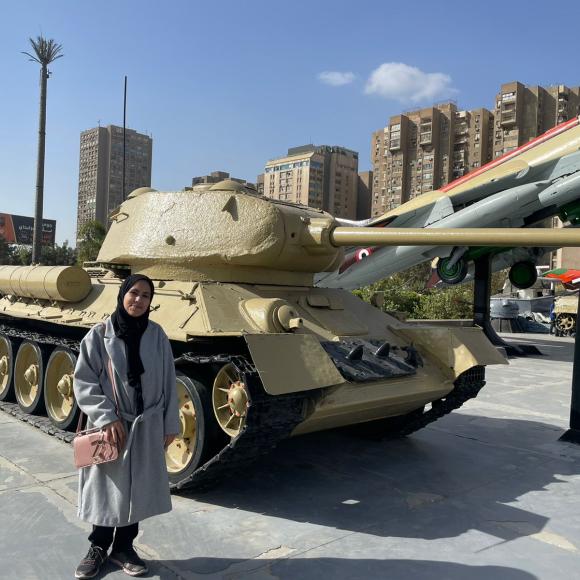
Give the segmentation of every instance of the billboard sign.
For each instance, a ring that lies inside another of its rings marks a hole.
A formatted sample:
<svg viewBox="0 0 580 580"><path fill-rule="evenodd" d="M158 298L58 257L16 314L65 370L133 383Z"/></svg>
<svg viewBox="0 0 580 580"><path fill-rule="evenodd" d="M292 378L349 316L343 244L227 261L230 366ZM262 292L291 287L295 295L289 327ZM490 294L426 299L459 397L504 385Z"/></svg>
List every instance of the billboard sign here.
<svg viewBox="0 0 580 580"><path fill-rule="evenodd" d="M0 237L3 237L8 244L28 245L32 245L33 239L34 219L31 217L2 213L0 213ZM54 245L55 241L56 221L52 220L43 219L42 236L42 245Z"/></svg>

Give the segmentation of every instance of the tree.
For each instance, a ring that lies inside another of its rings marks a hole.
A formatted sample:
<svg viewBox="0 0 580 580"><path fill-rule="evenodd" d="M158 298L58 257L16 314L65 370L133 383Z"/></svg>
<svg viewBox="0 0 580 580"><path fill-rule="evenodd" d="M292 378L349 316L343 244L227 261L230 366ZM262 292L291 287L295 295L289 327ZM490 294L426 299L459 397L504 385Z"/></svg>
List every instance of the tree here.
<svg viewBox="0 0 580 580"><path fill-rule="evenodd" d="M12 258L13 252L11 248L2 235L0 237L0 265L7 265L12 264Z"/></svg>
<svg viewBox="0 0 580 580"><path fill-rule="evenodd" d="M77 260L80 266L84 262L97 260L96 259L106 234L106 229L99 221L93 220L84 224L79 228L78 237L80 241L78 245L77 252L78 255Z"/></svg>
<svg viewBox="0 0 580 580"><path fill-rule="evenodd" d="M422 294L418 305L413 314L413 318L424 319L468 319L473 318L473 283L467 283L454 286L445 287L440 289L431 289Z"/></svg>
<svg viewBox="0 0 580 580"><path fill-rule="evenodd" d="M473 282L469 282L450 286L445 285L435 288L425 288L431 269L430 265L426 262L373 284L353 291L352 292L368 302L376 292L382 292L384 296L384 302L382 307L383 311L398 311L406 313L409 319L468 319L473 317L474 287ZM500 292L507 277L508 270L492 273L491 284L491 290L492 294Z"/></svg>
<svg viewBox="0 0 580 580"><path fill-rule="evenodd" d="M60 265L64 266L75 265L77 257L75 249L69 247L67 239L62 245L55 244L54 246L43 246L41 254L42 258L42 263L48 265Z"/></svg>
<svg viewBox="0 0 580 580"><path fill-rule="evenodd" d="M68 241L67 240L62 244L46 245L42 246L41 255L41 263L45 265L54 266L67 266L76 264L76 251L68 245ZM32 251L29 246L16 247L12 250L9 263L13 265L30 265Z"/></svg>
<svg viewBox="0 0 580 580"><path fill-rule="evenodd" d="M42 226L45 152L46 114L47 90L47 81L50 75L48 65L57 59L62 57L62 45L56 43L53 39L47 40L40 35L36 39L28 38L34 53L22 52L33 61L41 64L40 83L40 101L38 147L37 162L36 193L32 259L32 263L38 263L41 259Z"/></svg>
<svg viewBox="0 0 580 580"><path fill-rule="evenodd" d="M396 274L368 286L366 286L354 291L354 293L368 302L376 292L382 292L384 296L383 310L388 311L398 311L407 313L411 318L420 303L421 297L421 292L423 292L430 272L430 267L429 263L423 263Z"/></svg>

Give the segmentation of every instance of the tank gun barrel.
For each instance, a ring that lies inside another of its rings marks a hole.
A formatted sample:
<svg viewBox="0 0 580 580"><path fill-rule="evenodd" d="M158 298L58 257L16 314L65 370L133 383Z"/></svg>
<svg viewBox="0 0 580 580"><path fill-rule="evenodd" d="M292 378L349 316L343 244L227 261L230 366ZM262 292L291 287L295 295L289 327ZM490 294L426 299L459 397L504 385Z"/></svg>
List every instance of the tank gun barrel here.
<svg viewBox="0 0 580 580"><path fill-rule="evenodd" d="M334 247L351 246L480 246L505 247L580 247L580 228L561 228L557 229L547 228L463 228L459 229L445 228L405 228L345 227L339 226L329 231L329 241Z"/></svg>

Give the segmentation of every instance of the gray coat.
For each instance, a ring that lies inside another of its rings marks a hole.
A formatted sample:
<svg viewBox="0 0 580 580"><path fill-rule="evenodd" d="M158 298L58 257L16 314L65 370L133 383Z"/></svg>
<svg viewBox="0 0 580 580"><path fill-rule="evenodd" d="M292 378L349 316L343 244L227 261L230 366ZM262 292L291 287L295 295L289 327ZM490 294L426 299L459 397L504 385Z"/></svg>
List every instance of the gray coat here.
<svg viewBox="0 0 580 580"><path fill-rule="evenodd" d="M127 443L118 460L81 469L79 475L78 515L81 519L96 525L115 527L128 525L171 510L171 504L164 450L164 435L180 433L175 373L172 350L167 336L159 325L150 321L141 339L140 354L145 371L141 377L144 411L141 415L135 417L134 389L128 384L125 342L115 336L110 317L105 324L96 324L82 340L74 377L74 391L77 402L88 418L87 428L104 426L118 419L123 419L127 431L127 421L134 422L127 436ZM116 414L112 388L106 369L108 357L112 360L119 395L120 417Z"/></svg>

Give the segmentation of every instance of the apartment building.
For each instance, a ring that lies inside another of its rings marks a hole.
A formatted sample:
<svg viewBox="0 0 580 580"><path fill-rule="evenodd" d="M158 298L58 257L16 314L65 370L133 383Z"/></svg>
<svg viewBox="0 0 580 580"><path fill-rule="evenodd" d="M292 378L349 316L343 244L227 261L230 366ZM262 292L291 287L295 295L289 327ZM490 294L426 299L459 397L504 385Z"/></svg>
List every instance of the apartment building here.
<svg viewBox="0 0 580 580"><path fill-rule="evenodd" d="M218 183L225 180L230 180L235 181L241 184L246 185L246 184L252 187L255 185L249 183L245 180L241 178L237 178L230 176L230 173L222 171L214 171L207 175L203 176L199 176L193 177L191 183L192 187L197 185L204 184L213 184Z"/></svg>
<svg viewBox="0 0 580 580"><path fill-rule="evenodd" d="M151 185L152 152L152 139L148 136L129 129L125 130L125 184L123 192L123 128L112 125L105 127L97 127L82 132L80 136L80 149L77 218L77 238L80 227L88 221L97 220L107 228L109 227L108 214L121 203L126 195L137 188Z"/></svg>
<svg viewBox="0 0 580 580"><path fill-rule="evenodd" d="M469 111L459 111L455 113L453 156L452 163L452 180L456 179L492 160L493 154L493 140L494 116L489 110L482 108Z"/></svg>
<svg viewBox="0 0 580 580"><path fill-rule="evenodd" d="M494 148L494 157L498 157L522 145L545 132L556 125L565 121L580 113L580 87L570 88L564 85L558 85L546 88L539 86L526 86L516 81L501 85L500 92L496 95L495 110Z"/></svg>
<svg viewBox="0 0 580 580"><path fill-rule="evenodd" d="M478 109L471 111L458 111L455 103L449 102L391 117L387 126L373 133L371 140L371 158L374 176L373 180L371 214L376 217L426 192L439 188L474 168L485 164L492 156L491 134L493 127L493 115L487 109Z"/></svg>
<svg viewBox="0 0 580 580"><path fill-rule="evenodd" d="M258 194L263 195L264 195L264 173L262 173L257 176L256 183L256 187Z"/></svg>
<svg viewBox="0 0 580 580"><path fill-rule="evenodd" d="M368 219L371 215L372 190L373 178L373 171L366 171L358 173L357 200L357 209L356 216L357 220Z"/></svg>
<svg viewBox="0 0 580 580"><path fill-rule="evenodd" d="M358 167L358 153L343 147L309 144L288 149L287 155L267 162L264 172L264 195L271 198L323 209L336 216L351 219L357 218Z"/></svg>

